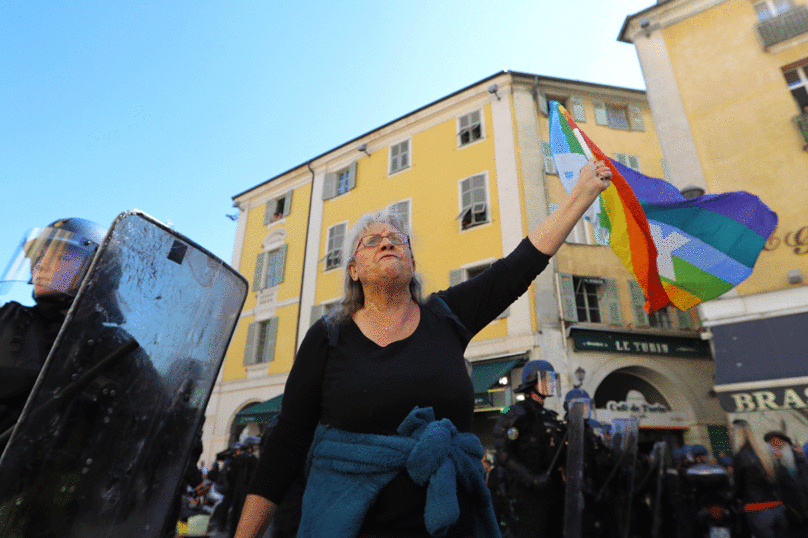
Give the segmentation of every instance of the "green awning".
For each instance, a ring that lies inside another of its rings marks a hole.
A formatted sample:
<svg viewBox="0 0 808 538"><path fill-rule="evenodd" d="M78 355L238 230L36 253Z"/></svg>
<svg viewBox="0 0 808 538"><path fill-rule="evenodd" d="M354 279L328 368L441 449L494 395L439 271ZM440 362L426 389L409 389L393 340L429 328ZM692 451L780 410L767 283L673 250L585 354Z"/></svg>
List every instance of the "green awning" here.
<svg viewBox="0 0 808 538"><path fill-rule="evenodd" d="M283 394L282 394L263 402L249 407L237 413L236 418L238 424L246 424L252 422L265 423L269 422L279 413Z"/></svg>
<svg viewBox="0 0 808 538"><path fill-rule="evenodd" d="M521 363L525 362L525 357L521 356L517 358L501 361L496 361L479 364L472 363L472 380L475 394L479 394L487 392L490 388L496 384L501 377L505 376L515 367Z"/></svg>

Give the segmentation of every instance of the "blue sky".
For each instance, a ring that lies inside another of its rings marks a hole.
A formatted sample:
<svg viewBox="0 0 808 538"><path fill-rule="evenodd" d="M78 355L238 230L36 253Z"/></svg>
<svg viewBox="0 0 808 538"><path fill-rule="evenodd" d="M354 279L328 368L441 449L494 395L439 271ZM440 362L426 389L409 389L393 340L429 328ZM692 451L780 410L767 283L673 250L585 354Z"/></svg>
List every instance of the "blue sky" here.
<svg viewBox="0 0 808 538"><path fill-rule="evenodd" d="M0 184L4 185L0 205L0 269L4 269L25 230L65 217L84 217L108 226L121 211L137 208L170 225L229 263L237 224L224 216L235 212L231 197L364 133L504 69L641 89L645 88L634 46L616 41L625 17L653 5L652 0L570 0L552 3L535 0L291 2L131 1L23 2L0 0Z"/></svg>

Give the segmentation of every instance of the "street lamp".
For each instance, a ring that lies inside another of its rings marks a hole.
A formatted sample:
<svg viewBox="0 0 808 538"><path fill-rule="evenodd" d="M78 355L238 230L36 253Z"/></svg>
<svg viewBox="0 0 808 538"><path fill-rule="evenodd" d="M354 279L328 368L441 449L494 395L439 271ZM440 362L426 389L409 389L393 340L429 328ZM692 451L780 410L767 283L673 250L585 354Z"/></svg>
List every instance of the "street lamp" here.
<svg viewBox="0 0 808 538"><path fill-rule="evenodd" d="M582 385L585 378L586 373L585 369L579 366L575 371L574 373L578 383L574 385L574 388L580 388Z"/></svg>

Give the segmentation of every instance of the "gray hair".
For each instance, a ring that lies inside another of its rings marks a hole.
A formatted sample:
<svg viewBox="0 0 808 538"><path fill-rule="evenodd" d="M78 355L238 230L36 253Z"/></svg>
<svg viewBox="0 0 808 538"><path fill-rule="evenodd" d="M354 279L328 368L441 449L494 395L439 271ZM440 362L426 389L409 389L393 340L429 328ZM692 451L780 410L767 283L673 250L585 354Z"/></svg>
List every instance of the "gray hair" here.
<svg viewBox="0 0 808 538"><path fill-rule="evenodd" d="M348 236L343 264L344 268L344 283L343 298L339 307L335 308L328 316L329 321L339 324L345 322L364 306L364 293L361 283L352 279L348 268L355 262L355 256L360 240L370 225L375 224L386 224L391 225L411 239L411 231L400 215L388 208L372 213L367 213L361 217L351 230ZM418 304L423 304L423 287L420 274L414 273L409 283L409 288L412 299ZM414 255L410 244L410 253L414 262Z"/></svg>

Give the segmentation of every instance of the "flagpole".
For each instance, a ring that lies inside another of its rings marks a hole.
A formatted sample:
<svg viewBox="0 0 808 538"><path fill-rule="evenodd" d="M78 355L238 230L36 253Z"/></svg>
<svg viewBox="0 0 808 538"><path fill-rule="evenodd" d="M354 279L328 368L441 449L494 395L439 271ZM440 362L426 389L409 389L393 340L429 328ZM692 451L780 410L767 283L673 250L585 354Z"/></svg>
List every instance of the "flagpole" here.
<svg viewBox="0 0 808 538"><path fill-rule="evenodd" d="M595 160L594 156L591 150L588 145L585 141L581 133L579 127L572 130L575 136L582 148L586 157L590 161Z"/></svg>

